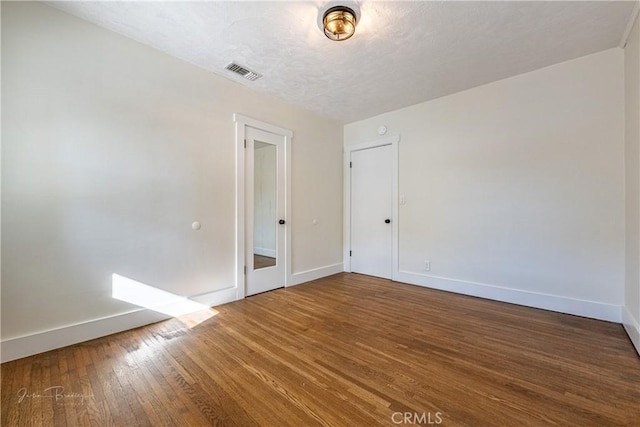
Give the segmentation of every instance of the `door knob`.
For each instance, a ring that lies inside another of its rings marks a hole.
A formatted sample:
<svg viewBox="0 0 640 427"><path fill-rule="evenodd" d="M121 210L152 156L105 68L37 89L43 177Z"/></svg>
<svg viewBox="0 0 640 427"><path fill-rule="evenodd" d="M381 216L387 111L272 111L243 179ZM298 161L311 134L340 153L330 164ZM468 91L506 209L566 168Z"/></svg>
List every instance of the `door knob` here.
<svg viewBox="0 0 640 427"><path fill-rule="evenodd" d="M385 219L384 223L385 222L387 224L388 224L392 221L389 219Z"/></svg>
<svg viewBox="0 0 640 427"><path fill-rule="evenodd" d="M279 221L280 226L281 225L285 224L285 220L281 219Z"/></svg>

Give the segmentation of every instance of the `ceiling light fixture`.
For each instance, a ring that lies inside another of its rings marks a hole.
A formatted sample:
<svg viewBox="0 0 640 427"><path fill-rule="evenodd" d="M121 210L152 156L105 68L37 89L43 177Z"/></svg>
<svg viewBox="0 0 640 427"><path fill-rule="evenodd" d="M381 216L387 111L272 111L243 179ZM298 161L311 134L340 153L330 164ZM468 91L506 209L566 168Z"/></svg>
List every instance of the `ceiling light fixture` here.
<svg viewBox="0 0 640 427"><path fill-rule="evenodd" d="M336 6L328 9L323 16L323 24L324 34L330 39L336 41L342 41L348 39L355 33L356 21L356 13L351 8L344 6Z"/></svg>

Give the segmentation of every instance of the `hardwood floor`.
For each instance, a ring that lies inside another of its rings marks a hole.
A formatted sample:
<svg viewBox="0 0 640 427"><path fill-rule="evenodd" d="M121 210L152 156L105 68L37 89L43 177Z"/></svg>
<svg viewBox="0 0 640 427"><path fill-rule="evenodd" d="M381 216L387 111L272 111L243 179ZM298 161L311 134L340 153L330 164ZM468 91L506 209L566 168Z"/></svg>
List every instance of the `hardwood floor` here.
<svg viewBox="0 0 640 427"><path fill-rule="evenodd" d="M257 269L274 266L276 265L276 258L263 256L261 255L254 254L254 268Z"/></svg>
<svg viewBox="0 0 640 427"><path fill-rule="evenodd" d="M242 426L361 426L418 424L452 426L640 426L640 360L620 325L427 289L354 274L345 273L295 287L273 291L215 308L217 315L189 328L197 318L171 320L1 365L2 371L2 426L138 426L194 426L217 425Z"/></svg>

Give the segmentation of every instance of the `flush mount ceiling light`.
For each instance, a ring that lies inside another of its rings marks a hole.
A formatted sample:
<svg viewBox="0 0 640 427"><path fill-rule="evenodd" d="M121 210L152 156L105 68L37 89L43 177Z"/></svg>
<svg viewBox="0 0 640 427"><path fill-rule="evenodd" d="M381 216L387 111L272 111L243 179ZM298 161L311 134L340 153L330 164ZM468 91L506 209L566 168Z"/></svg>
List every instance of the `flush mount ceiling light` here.
<svg viewBox="0 0 640 427"><path fill-rule="evenodd" d="M357 22L356 14L353 9L345 6L335 6L328 9L324 12L322 22L324 33L329 39L336 41L342 41L350 38L355 33L355 29Z"/></svg>

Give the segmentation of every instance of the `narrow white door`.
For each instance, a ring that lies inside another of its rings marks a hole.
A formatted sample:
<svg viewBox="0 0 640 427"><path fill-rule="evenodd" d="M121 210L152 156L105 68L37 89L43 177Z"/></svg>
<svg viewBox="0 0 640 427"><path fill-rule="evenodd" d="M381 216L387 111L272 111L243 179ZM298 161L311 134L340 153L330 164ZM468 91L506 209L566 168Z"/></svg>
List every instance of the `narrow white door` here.
<svg viewBox="0 0 640 427"><path fill-rule="evenodd" d="M351 152L351 251L351 271L364 274L390 279L392 275L392 215L393 211L392 168L393 149L391 145L377 147Z"/></svg>
<svg viewBox="0 0 640 427"><path fill-rule="evenodd" d="M253 128L246 127L246 166L245 193L246 197L245 252L247 269L246 280L246 296L279 288L285 286L286 270L286 220L285 216L286 188L285 137Z"/></svg>

